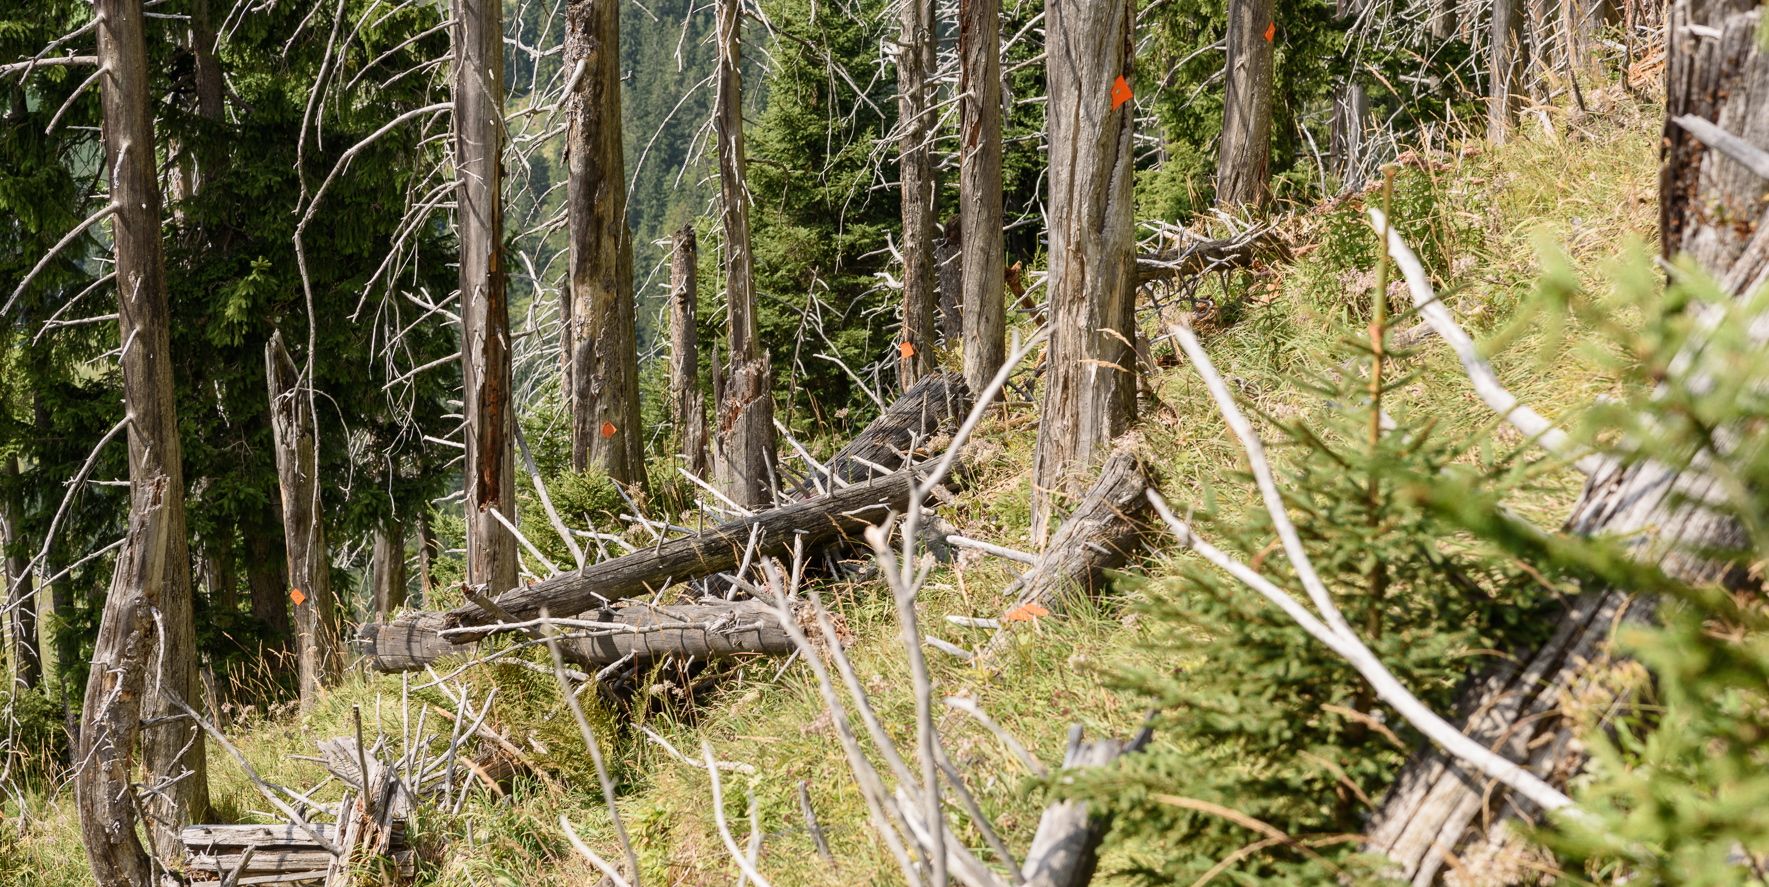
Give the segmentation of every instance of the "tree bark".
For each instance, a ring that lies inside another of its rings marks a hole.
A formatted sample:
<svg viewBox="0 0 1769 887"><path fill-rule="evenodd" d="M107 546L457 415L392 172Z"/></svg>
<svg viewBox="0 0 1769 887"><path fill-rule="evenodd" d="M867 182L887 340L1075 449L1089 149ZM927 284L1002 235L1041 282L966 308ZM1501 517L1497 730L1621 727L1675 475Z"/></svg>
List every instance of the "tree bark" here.
<svg viewBox="0 0 1769 887"><path fill-rule="evenodd" d="M336 683L342 671L336 608L330 581L330 564L324 527L313 416L308 385L287 352L279 332L273 334L266 348L266 365L284 528L285 551L294 609L300 704L302 711L310 710L324 686Z"/></svg>
<svg viewBox="0 0 1769 887"><path fill-rule="evenodd" d="M1522 82L1527 58L1524 41L1524 10L1522 0L1494 0L1489 33L1489 80L1487 102L1487 140L1496 145L1504 144L1522 106L1525 96Z"/></svg>
<svg viewBox="0 0 1769 887"><path fill-rule="evenodd" d="M898 78L900 194L903 270L902 336L899 345L899 382L904 391L934 369L934 349L937 337L933 251L935 182L930 141L929 76L933 66L932 10L930 0L900 0L896 65Z"/></svg>
<svg viewBox="0 0 1769 887"><path fill-rule="evenodd" d="M1089 811L1086 802L1063 800L1050 804L1043 813L1020 870L1026 887L1084 887L1091 882L1098 865L1098 852L1110 825L1109 817ZM1137 750L1146 739L1142 735L1128 743L1113 739L1083 741L1080 726L1071 728L1070 741L1062 765L1064 770L1106 767L1124 754Z"/></svg>
<svg viewBox="0 0 1769 887"><path fill-rule="evenodd" d="M567 201L570 238L570 287L572 455L574 469L599 468L618 484L642 486L645 480L644 441L640 419L631 237L626 218L626 179L622 144L619 0L570 0L566 7L565 70L572 71L580 62L586 68L575 92L566 97L568 178Z"/></svg>
<svg viewBox="0 0 1769 887"><path fill-rule="evenodd" d="M42 675L42 660L38 634L37 599L33 573L22 535L22 509L18 489L19 465L16 455L0 460L0 496L0 545L7 589L6 608L8 616L13 674L10 686L33 689L39 685Z"/></svg>
<svg viewBox="0 0 1769 887"><path fill-rule="evenodd" d="M1333 171L1339 178L1340 193L1356 190L1363 183L1364 141L1364 129L1369 116L1369 104L1367 92L1358 78L1360 73L1354 70L1340 86L1335 97L1330 137L1330 153ZM1336 12L1342 20L1354 20L1360 15L1363 4L1358 0L1338 0Z"/></svg>
<svg viewBox="0 0 1769 887"><path fill-rule="evenodd" d="M1661 166L1661 240L1666 256L1688 255L1740 298L1769 281L1769 180L1756 176L1741 163L1701 144L1676 121L1692 114L1764 150L1769 148L1769 55L1758 48L1756 33L1764 14L1743 0L1684 1L1674 5L1669 22L1667 120ZM1589 667L1609 655L1609 641L1619 624L1651 618L1653 601L1635 598L1627 589L1595 588L1583 592L1564 613L1549 644L1491 669L1471 682L1458 709L1466 714L1462 730L1543 774L1568 779L1582 766L1571 724L1560 716L1560 700L1603 678ZM1568 532L1626 539L1634 556L1690 584L1729 581L1746 565L1714 560L1711 552L1744 550L1749 538L1734 518L1700 507L1700 502L1725 500L1718 481L1649 461L1609 465L1591 477L1567 524ZM1369 848L1390 858L1394 874L1415 884L1432 884L1451 853L1467 858L1504 842L1503 822L1528 807L1485 778L1436 752L1425 752L1407 766L1371 822ZM1703 37L1687 28L1692 24L1714 29L1719 37Z"/></svg>
<svg viewBox="0 0 1769 887"><path fill-rule="evenodd" d="M1077 471L1089 465L1135 419L1135 302L1132 158L1133 105L1113 98L1115 82L1131 74L1132 9L1126 1L1046 0L1049 143L1056 153L1048 175L1050 336L1040 426L1034 461L1032 535L1040 546L1048 536L1055 497L1078 491Z"/></svg>
<svg viewBox="0 0 1769 887"><path fill-rule="evenodd" d="M145 883L146 862L133 834L136 800L130 785L130 751L139 733L146 770L156 778L182 777L141 802L157 854L175 859L178 828L208 811L204 735L166 699L197 700L195 643L181 457L169 339L171 325L160 231L161 205L144 42L144 20L139 0L95 0L106 169L110 175L121 353L132 497L131 537L123 549L103 618L84 706L83 749L92 753L80 771L82 827L96 880L102 884ZM149 661L161 669L153 682L162 692L143 699ZM156 726L138 731L143 716Z"/></svg>
<svg viewBox="0 0 1769 887"><path fill-rule="evenodd" d="M504 236L502 199L503 75L501 5L497 0L453 0L454 40L453 108L460 255L459 276L462 310L467 546L467 581L487 586L494 595L517 584L517 539L490 514L493 509L515 522L514 446L515 418L503 244Z"/></svg>
<svg viewBox="0 0 1769 887"><path fill-rule="evenodd" d="M266 503L260 519L247 522L242 528L247 557L246 572L253 616L265 629L267 638L262 638L267 660L288 651L292 628L289 612L286 551L278 551L282 521L280 509L274 502Z"/></svg>
<svg viewBox="0 0 1769 887"><path fill-rule="evenodd" d="M671 338L670 393L684 467L694 476L704 478L707 473L707 434L704 397L698 376L697 275L698 256L696 235L692 223L686 223L674 234L671 264L670 329Z"/></svg>
<svg viewBox="0 0 1769 887"><path fill-rule="evenodd" d="M439 552L439 543L431 528L428 508L420 510L417 517L417 531L418 539L417 562L419 574L420 605L428 605L432 598L433 593L432 564L434 556Z"/></svg>
<svg viewBox="0 0 1769 887"><path fill-rule="evenodd" d="M396 518L391 518L375 530L372 557L372 583L375 611L379 620L386 621L390 614L405 605L407 584L404 523Z"/></svg>
<svg viewBox="0 0 1769 887"><path fill-rule="evenodd" d="M1005 358L1004 233L1002 162L1000 39L1000 0L960 0L960 205L963 342L963 374L971 391L984 391Z"/></svg>
<svg viewBox="0 0 1769 887"><path fill-rule="evenodd" d="M746 508L763 507L773 501L775 488L775 436L769 360L758 339L748 208L742 114L740 37L742 14L738 0L718 0L719 65L715 123L719 160L727 316L728 369L719 386L714 461L716 484L726 497Z"/></svg>
<svg viewBox="0 0 1769 887"><path fill-rule="evenodd" d="M1017 604L1039 604L1054 613L1064 612L1072 600L1097 596L1108 572L1122 567L1141 546L1147 529L1150 506L1146 496L1150 484L1138 434L1121 437L1116 448L1100 469L1099 476L1080 503L1064 519L1035 565L1019 581Z"/></svg>
<svg viewBox="0 0 1769 887"><path fill-rule="evenodd" d="M1216 202L1220 208L1262 208L1269 198L1275 25L1273 0L1230 0L1228 10L1227 57L1223 120L1216 179Z"/></svg>
<svg viewBox="0 0 1769 887"><path fill-rule="evenodd" d="M931 457L941 435L956 429L971 408L970 394L961 377L953 373L942 373L926 377L902 395L850 442L827 461L823 479L825 487L846 485L886 476L910 464ZM816 495L816 485L807 482L796 491L799 498Z"/></svg>
<svg viewBox="0 0 1769 887"><path fill-rule="evenodd" d="M938 339L944 348L959 348L963 338L962 283L962 236L960 218L954 214L941 228L935 242L934 263L938 309Z"/></svg>

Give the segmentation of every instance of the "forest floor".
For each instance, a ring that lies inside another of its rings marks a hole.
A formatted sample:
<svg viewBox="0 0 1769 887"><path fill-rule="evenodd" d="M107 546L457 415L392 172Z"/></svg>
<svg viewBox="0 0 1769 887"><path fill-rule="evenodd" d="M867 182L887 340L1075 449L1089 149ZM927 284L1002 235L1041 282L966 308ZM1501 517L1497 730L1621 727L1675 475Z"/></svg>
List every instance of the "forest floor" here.
<svg viewBox="0 0 1769 887"><path fill-rule="evenodd" d="M1478 338L1504 345L1493 359L1506 386L1550 418L1560 418L1618 384L1604 362L1610 346L1576 321L1548 323L1535 308L1546 256L1561 250L1590 298L1604 306L1610 279L1649 257L1655 234L1659 105L1610 89L1592 93L1593 113L1577 121L1551 112L1508 145L1412 159L1398 178L1394 213L1402 231L1433 266L1448 304ZM725 773L726 811L740 842L750 833L747 795L762 829L760 866L777 885L895 882L896 866L873 834L810 671L801 663L758 661L726 670L688 706L666 689L648 711L630 715L692 757L706 741L717 759L751 764L754 774ZM1201 326L1212 358L1250 404L1271 418L1303 421L1337 408L1308 385L1345 369L1348 340L1364 336L1375 242L1357 198L1295 212L1280 224L1295 258L1207 287L1220 308ZM422 812L412 826L416 842L435 848L420 868L422 884L581 884L598 880L562 837L561 815L611 858L618 855L593 772L551 678L507 665L481 665L460 675L476 703L498 690L489 723L522 747L565 788L519 779L508 797L482 790L469 793L457 812ZM1071 723L1093 736L1129 736L1148 705L1115 679L1133 670L1185 671L1202 665L1175 657L1137 611L1139 598L1189 593L1178 579L1174 547L1162 545L1127 572L1144 577L1089 609L1021 627L1005 650L983 665L929 652L940 694L970 696L1044 762L1060 761ZM738 874L715 829L708 776L602 712L592 714L614 758L623 814L650 884L727 883ZM1140 405L1144 435L1169 502L1226 511L1252 500L1240 456L1194 373L1163 340L1152 348L1159 369ZM358 675L307 714L254 715L228 727L236 746L265 779L303 788L321 782L314 741L353 732L351 707L360 704L367 731L383 728L397 744L422 706L459 708L435 690L412 691L409 714L400 700L423 679ZM1036 404L1017 399L989 416L966 456L971 480L943 516L959 534L1028 549L1028 482L1037 423ZM821 591L855 636L849 655L899 744L913 745L913 698L892 604L877 582L858 580ZM955 723L947 745L1011 848L1027 846L1045 801L1045 788L987 733L967 719ZM0 836L0 870L17 885L76 885L90 881L69 791L28 799L36 821ZM950 625L946 615L999 617L1015 565L969 552L935 570L920 600L927 632L970 649L983 645L987 632ZM1411 379L1388 403L1397 422L1435 421L1449 435L1493 425L1446 346L1428 339L1399 362ZM216 821L276 821L234 760L212 743L209 766ZM1578 491L1577 478L1567 471L1510 502L1522 513L1554 526ZM803 783L839 864L820 863L798 802ZM1109 844L1102 883L1128 867L1136 848ZM1142 332L1160 330L1151 312Z"/></svg>

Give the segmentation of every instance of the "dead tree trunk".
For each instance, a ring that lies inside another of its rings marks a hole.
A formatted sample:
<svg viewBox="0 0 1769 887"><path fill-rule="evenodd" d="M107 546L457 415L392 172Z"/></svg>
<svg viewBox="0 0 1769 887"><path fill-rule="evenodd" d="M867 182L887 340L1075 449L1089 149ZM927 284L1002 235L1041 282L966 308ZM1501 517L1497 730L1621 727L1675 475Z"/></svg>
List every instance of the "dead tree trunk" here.
<svg viewBox="0 0 1769 887"><path fill-rule="evenodd" d="M286 552L278 550L282 522L280 509L273 501L265 505L260 516L242 526L247 559L245 567L253 617L267 630L263 645L268 658L287 651L292 634L288 596L290 587L286 572Z"/></svg>
<svg viewBox="0 0 1769 887"><path fill-rule="evenodd" d="M1021 866L1021 873L1026 887L1084 887L1091 882L1098 863L1098 851L1109 829L1110 817L1089 810L1086 802L1066 800L1050 804L1042 814L1031 845ZM1135 751L1146 741L1146 733L1128 742L1113 739L1083 740L1080 725L1072 726L1062 768L1068 770L1108 766L1124 754Z"/></svg>
<svg viewBox="0 0 1769 887"><path fill-rule="evenodd" d="M620 16L618 0L569 0L566 10L565 69L585 68L575 91L566 98L568 167L567 203L570 239L570 386L573 468L580 471L595 466L618 484L644 484L643 432L640 423L631 238L626 219L626 187L621 128Z"/></svg>
<svg viewBox="0 0 1769 887"><path fill-rule="evenodd" d="M963 373L971 391L984 391L1005 358L1004 232L1002 165L1000 40L1000 0L960 0L960 204L963 343Z"/></svg>
<svg viewBox="0 0 1769 887"><path fill-rule="evenodd" d="M900 192L903 269L902 337L899 343L899 383L905 391L934 368L933 354L937 336L935 279L933 271L935 182L930 141L931 119L927 81L933 67L932 9L930 0L900 0L896 66L898 79Z"/></svg>
<svg viewBox="0 0 1769 887"><path fill-rule="evenodd" d="M1494 0L1489 33L1489 78L1487 102L1487 140L1496 145L1505 143L1525 98L1523 79L1526 63L1524 32L1525 11L1522 0Z"/></svg>
<svg viewBox="0 0 1769 887"><path fill-rule="evenodd" d="M670 329L671 338L670 393L684 467L694 476L704 478L707 473L707 435L704 397L698 376L697 277L697 239L692 223L686 223L674 234L671 264Z"/></svg>
<svg viewBox="0 0 1769 887"><path fill-rule="evenodd" d="M181 777L141 802L157 854L170 859L178 852L177 829L208 810L204 736L165 699L196 700L198 690L180 444L175 405L169 336L171 323L160 234L161 208L144 41L144 20L139 0L95 0L105 163L110 179L122 370L132 496L131 534L123 549L103 618L84 705L83 758L79 779L82 828L96 880L103 885L146 883L147 863L134 836L136 798L130 783L131 751L139 732L144 763L155 778ZM149 662L164 663L153 684L163 691L151 698L142 697ZM143 716L155 725L140 732Z"/></svg>
<svg viewBox="0 0 1769 887"><path fill-rule="evenodd" d="M766 351L760 347L753 287L753 258L750 239L742 119L740 38L742 15L738 0L718 0L719 65L715 125L719 157L724 278L726 287L728 370L720 382L714 445L714 465L717 487L734 502L746 508L762 507L773 501L775 486L775 437L770 366Z"/></svg>
<svg viewBox="0 0 1769 887"><path fill-rule="evenodd" d="M1037 561L1019 582L1018 605L1034 603L1053 612L1062 612L1073 598L1097 596L1108 572L1123 566L1144 542L1150 508L1146 493L1151 486L1137 434L1120 437L1118 446L1100 469L1099 476L1080 503L1066 517Z"/></svg>
<svg viewBox="0 0 1769 887"><path fill-rule="evenodd" d="M1673 7L1668 30L1668 113L1661 167L1661 240L1666 256L1686 253L1740 298L1769 281L1769 214L1763 210L1769 179L1751 171L1743 151L1721 147L1727 133L1759 152L1769 149L1769 58L1756 39L1764 14L1743 0L1684 1ZM1595 679L1588 666L1605 655L1618 622L1649 618L1653 602L1632 597L1627 589L1597 588L1585 591L1569 608L1547 646L1495 668L1472 683L1459 709L1468 714L1462 730L1545 775L1571 776L1583 764L1573 747L1573 725L1559 715L1559 699ZM1627 539L1635 557L1690 583L1718 582L1744 565L1712 560L1711 552L1743 550L1748 537L1735 520L1692 503L1724 500L1720 482L1648 461L1610 465L1590 479L1566 526L1569 532ZM1504 842L1503 822L1525 804L1462 765L1432 751L1409 764L1371 822L1370 848L1392 860L1395 874L1418 884L1432 883L1451 853L1466 858Z"/></svg>
<svg viewBox="0 0 1769 887"><path fill-rule="evenodd" d="M938 309L938 337L942 346L948 348L959 348L963 337L962 284L962 236L960 219L955 214L942 225L935 242L934 263Z"/></svg>
<svg viewBox="0 0 1769 887"><path fill-rule="evenodd" d="M439 544L431 528L428 509L420 509L417 518L417 533L418 539L417 562L419 574L420 605L428 605L432 599L433 592L432 561L439 548Z"/></svg>
<svg viewBox="0 0 1769 887"><path fill-rule="evenodd" d="M330 582L330 564L322 515L314 423L308 386L284 346L280 333L273 333L266 349L266 365L284 529L284 538L291 600L294 604L300 709L309 710L323 687L335 683L342 672L336 609Z"/></svg>
<svg viewBox="0 0 1769 887"><path fill-rule="evenodd" d="M38 687L42 676L41 648L38 639L36 590L29 557L25 553L22 535L22 510L17 484L20 473L17 456L0 462L0 524L0 563L4 564L7 589L6 608L9 621L13 673L10 686L27 689Z"/></svg>
<svg viewBox="0 0 1769 887"><path fill-rule="evenodd" d="M379 620L386 621L391 613L405 605L407 584L405 548L405 524L397 518L390 518L375 531L371 564L371 581L375 611Z"/></svg>
<svg viewBox="0 0 1769 887"><path fill-rule="evenodd" d="M1361 186L1364 172L1365 139L1364 130L1369 114L1369 104L1367 92L1359 79L1360 72L1354 70L1340 86L1335 97L1330 136L1330 154L1333 172L1338 176L1341 192L1349 192ZM1342 20L1355 20L1363 7L1361 0L1339 0L1336 12Z"/></svg>
<svg viewBox="0 0 1769 887"><path fill-rule="evenodd" d="M465 429L465 472L468 582L487 585L495 593L515 586L517 571L516 538L490 514L494 510L515 522L514 411L501 194L503 130L503 77L501 7L497 0L453 0L454 71L453 76L454 151L458 179L457 190Z"/></svg>
<svg viewBox="0 0 1769 887"><path fill-rule="evenodd" d="M1216 179L1216 203L1220 208L1261 208L1269 198L1275 25L1273 0L1229 0L1228 12L1227 54L1223 120Z"/></svg>
<svg viewBox="0 0 1769 887"><path fill-rule="evenodd" d="M926 377L902 395L848 444L828 460L823 479L826 487L855 483L886 476L908 465L931 456L930 447L936 444L940 434L956 428L971 408L970 392L956 373L942 373ZM815 484L806 483L797 492L801 498L816 493Z"/></svg>
<svg viewBox="0 0 1769 887"><path fill-rule="evenodd" d="M1049 145L1064 156L1050 165L1048 190L1050 338L1040 426L1034 462L1032 534L1039 545L1048 537L1055 497L1078 491L1077 471L1089 465L1135 419L1135 281L1132 179L1133 107L1126 98L1131 70L1132 10L1127 1L1046 0Z"/></svg>

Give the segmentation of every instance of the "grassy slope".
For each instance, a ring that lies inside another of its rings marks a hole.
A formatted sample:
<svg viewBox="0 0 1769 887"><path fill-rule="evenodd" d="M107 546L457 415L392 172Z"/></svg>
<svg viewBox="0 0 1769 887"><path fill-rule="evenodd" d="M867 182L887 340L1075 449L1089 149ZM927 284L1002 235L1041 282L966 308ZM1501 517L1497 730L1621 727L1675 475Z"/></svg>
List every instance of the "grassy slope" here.
<svg viewBox="0 0 1769 887"><path fill-rule="evenodd" d="M1580 278L1600 293L1606 270L1631 240L1648 241L1653 230L1656 112L1609 95L1609 107L1568 136L1533 134L1511 145L1410 175L1433 177L1446 209L1446 293L1457 313L1481 334L1509 328L1499 373L1514 392L1549 416L1563 416L1613 384L1597 367L1590 332L1570 326L1561 340L1531 323L1512 324L1539 271L1535 237L1564 245ZM719 759L748 762L756 776L726 775L726 814L741 842L749 832L745 794L752 794L763 833L761 867L777 885L895 882L895 865L867 829L865 812L806 667L759 663L737 670L687 719L653 714L647 723L691 755L705 739ZM497 685L496 724L581 789L558 792L524 783L512 800L473 794L455 815L426 815L416 829L447 838L447 848L426 866L426 881L439 884L581 884L595 880L564 844L557 821L563 813L610 859L617 854L579 742L545 678L510 668L482 667L467 676L478 700ZM1112 672L1127 665L1194 666L1162 659L1159 642L1124 606L1131 593L1185 593L1170 583L1153 583L1070 618L1037 622L986 669L930 653L941 693L972 695L1044 761L1059 760L1069 724L1082 723L1091 734L1128 734L1140 720L1142 702L1110 687ZM1353 307L1369 297L1350 294L1358 274L1331 245L1348 237L1354 208L1298 218L1300 258L1277 271L1230 325L1207 339L1214 357L1251 402L1270 415L1296 418L1321 407L1297 382L1337 367L1334 342L1361 332ZM714 827L707 777L640 738L616 747L622 783L622 813L642 857L648 884L720 883L737 876ZM1177 366L1154 379L1159 402L1144 405L1145 431L1175 505L1209 496L1232 507L1251 493L1233 477L1239 458L1191 371ZM1036 426L1033 404L1017 403L989 418L970 456L977 476L948 519L964 534L1024 547L1030 455ZM399 737L400 680L380 677L344 687L305 720L288 716L236 731L243 753L265 777L299 786L318 782L315 766L289 756L311 753L313 739L348 733L353 702ZM856 583L823 593L858 636L850 653L886 724L912 726L913 701L889 603L874 584ZM948 736L948 747L1011 847L1027 845L1043 802L1040 787L984 732L963 721ZM39 820L21 840L9 827L0 839L0 879L22 884L83 884L89 879L67 797L33 802ZM978 645L982 633L945 624L946 614L998 615L1012 571L1000 561L967 558L935 572L921 600L930 632L958 644ZM1428 344L1405 362L1415 381L1390 401L1402 422L1433 418L1454 430L1491 422L1445 348ZM272 818L233 762L212 746L213 792L223 816ZM832 869L817 861L796 800L804 781L840 864ZM1570 476L1515 506L1553 523L1577 490ZM1171 572L1159 551L1136 569L1156 579ZM898 742L911 748L910 730L897 729Z"/></svg>

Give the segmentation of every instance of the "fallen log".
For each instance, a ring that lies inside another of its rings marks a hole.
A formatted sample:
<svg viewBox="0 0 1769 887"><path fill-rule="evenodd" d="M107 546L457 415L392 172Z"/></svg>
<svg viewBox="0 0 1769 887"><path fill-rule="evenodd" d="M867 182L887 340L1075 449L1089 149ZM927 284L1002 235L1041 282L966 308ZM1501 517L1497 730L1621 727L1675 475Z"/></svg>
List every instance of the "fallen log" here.
<svg viewBox="0 0 1769 887"><path fill-rule="evenodd" d="M1684 1L1672 6L1668 34L1667 114L1660 181L1661 241L1667 258L1686 254L1741 299L1769 277L1769 215L1762 212L1769 185L1736 159L1706 148L1676 121L1686 115L1697 115L1769 149L1764 99L1769 96L1769 57L1755 38L1764 13ZM1650 618L1654 603L1623 589L1586 589L1565 612L1548 644L1506 661L1472 680L1459 707L1464 733L1524 764L1537 775L1564 782L1584 765L1572 722L1560 715L1560 699L1581 697L1581 686L1600 680L1611 637L1621 622ZM1568 533L1626 539L1634 557L1692 585L1728 580L1744 566L1711 553L1744 550L1745 530L1730 516L1700 507L1697 503L1726 501L1721 482L1650 460L1608 465L1591 476L1566 526ZM1372 818L1367 849L1388 857L1391 876L1419 885L1434 883L1450 859L1483 860L1512 839L1506 820L1535 813L1522 801L1442 752L1427 750L1409 763ZM1740 221L1747 209L1756 221Z"/></svg>
<svg viewBox="0 0 1769 887"><path fill-rule="evenodd" d="M1151 507L1145 495L1151 484L1142 455L1140 435L1122 436L1102 467L1098 478L1074 510L1066 517L1035 564L1019 579L1016 609L1031 604L1058 613L1077 595L1094 596L1105 585L1107 573L1124 565L1142 545Z"/></svg>
<svg viewBox="0 0 1769 887"><path fill-rule="evenodd" d="M1138 287L1156 281L1194 277L1211 271L1228 270L1249 267L1259 258L1279 259L1285 255L1285 248L1274 227L1261 227L1229 238L1197 240L1171 252L1136 256Z"/></svg>
<svg viewBox="0 0 1769 887"><path fill-rule="evenodd" d="M631 656L638 660L650 660L669 655L692 656L703 660L725 658L747 654L784 655L793 651L792 641L776 619L772 607L759 601L707 601L675 605L632 604L589 611L573 618L584 621L602 623L611 627L585 635L576 629L563 632L558 642L563 659L597 669ZM467 648L450 642L440 634L445 622L442 613L420 613L412 619L364 626L360 636L369 665L380 672L419 670L448 655L466 652Z"/></svg>
<svg viewBox="0 0 1769 887"><path fill-rule="evenodd" d="M1059 800L1045 808L1021 867L1024 884L1028 887L1082 887L1090 883L1097 867L1099 848L1110 826L1110 818L1090 810L1085 801ZM1071 728L1070 739L1063 763L1064 771L1108 766L1123 755L1138 750L1150 737L1146 728L1129 742L1113 739L1083 741L1080 725Z"/></svg>
<svg viewBox="0 0 1769 887"><path fill-rule="evenodd" d="M836 486L876 479L897 471L909 463L930 457L929 445L936 437L957 427L970 410L970 393L960 373L939 373L923 378L906 391L849 443L828 460L818 483L807 481L795 489L795 499L816 496L829 487L832 477Z"/></svg>

